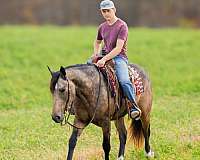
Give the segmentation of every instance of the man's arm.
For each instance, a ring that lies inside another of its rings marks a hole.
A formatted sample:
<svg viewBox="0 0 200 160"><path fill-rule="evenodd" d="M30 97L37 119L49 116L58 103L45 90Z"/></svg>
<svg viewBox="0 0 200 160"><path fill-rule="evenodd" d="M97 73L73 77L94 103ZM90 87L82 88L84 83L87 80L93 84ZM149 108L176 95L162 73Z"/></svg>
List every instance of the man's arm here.
<svg viewBox="0 0 200 160"><path fill-rule="evenodd" d="M100 54L101 44L102 40L95 40L94 43L94 49L92 57L96 56L99 52Z"/></svg>
<svg viewBox="0 0 200 160"><path fill-rule="evenodd" d="M97 66L102 67L104 66L105 62L113 58L118 55L121 51L123 47L125 41L121 39L117 39L116 47L109 53L100 60L97 62Z"/></svg>
<svg viewBox="0 0 200 160"><path fill-rule="evenodd" d="M109 53L105 56L104 57L103 59L106 61L107 61L113 58L118 55L121 51L123 47L124 43L124 40L120 39L118 39L116 45L116 47Z"/></svg>

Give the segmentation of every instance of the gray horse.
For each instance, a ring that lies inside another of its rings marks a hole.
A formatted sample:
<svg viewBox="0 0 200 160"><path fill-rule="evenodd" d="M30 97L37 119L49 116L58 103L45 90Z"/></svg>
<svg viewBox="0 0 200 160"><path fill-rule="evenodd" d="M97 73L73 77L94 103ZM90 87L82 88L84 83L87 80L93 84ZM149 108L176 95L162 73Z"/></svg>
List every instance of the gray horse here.
<svg viewBox="0 0 200 160"><path fill-rule="evenodd" d="M128 113L126 99L125 97L121 96L120 102L120 106L116 110L116 105L114 100L111 96L111 94L108 90L108 86L107 82L101 73L95 65L82 64L78 65L70 66L65 68L61 67L60 70L61 71L53 72L49 69L52 75L50 85L50 90L53 96L53 102L52 119L57 123L62 123L65 117L65 113L70 110L73 110L75 117L73 126L73 131L71 136L69 140L69 147L68 151L67 160L72 160L74 149L77 143L77 139L81 134L84 128L90 123L92 123L102 128L103 136L103 144L102 144L105 155L105 160L109 160L110 144L111 121L114 120L119 136L120 143L118 156L118 160L123 160L124 158L125 147L127 136L127 131L125 127L124 120L124 116ZM154 153L151 149L149 144L150 130L150 114L152 103L152 94L151 85L146 73L142 70L139 66L131 64L130 66L137 70L142 79L144 87L144 93L139 97L137 97L137 102L142 112L140 120L132 120L130 128L131 136L134 143L137 148L142 148L145 139L145 150L147 157L153 157Z"/></svg>

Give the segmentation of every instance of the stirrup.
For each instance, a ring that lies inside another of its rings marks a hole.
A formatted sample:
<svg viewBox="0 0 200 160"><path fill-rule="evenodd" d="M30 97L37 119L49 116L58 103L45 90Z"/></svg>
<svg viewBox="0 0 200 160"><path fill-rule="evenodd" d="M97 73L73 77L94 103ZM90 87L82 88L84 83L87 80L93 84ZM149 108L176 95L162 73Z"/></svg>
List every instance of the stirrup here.
<svg viewBox="0 0 200 160"><path fill-rule="evenodd" d="M135 120L139 120L141 116L141 111L139 107L138 106L135 101L131 102L133 103L133 108L131 110L136 110L131 112L130 110L130 112L131 118L134 118ZM133 113L133 116L131 113L134 112L136 113Z"/></svg>
<svg viewBox="0 0 200 160"><path fill-rule="evenodd" d="M139 120L140 119L141 111L137 110L136 108L132 108L130 112L130 117L136 120Z"/></svg>

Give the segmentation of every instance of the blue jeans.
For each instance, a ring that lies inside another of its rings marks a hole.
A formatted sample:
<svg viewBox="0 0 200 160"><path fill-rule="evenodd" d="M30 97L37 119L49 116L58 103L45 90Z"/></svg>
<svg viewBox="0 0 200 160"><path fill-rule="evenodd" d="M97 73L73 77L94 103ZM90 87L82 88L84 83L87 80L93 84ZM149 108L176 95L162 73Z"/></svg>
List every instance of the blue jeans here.
<svg viewBox="0 0 200 160"><path fill-rule="evenodd" d="M131 102L135 101L135 91L131 82L129 78L128 69L128 60L126 60L126 59L119 56L114 57L113 59L115 62L116 75L121 86L124 94Z"/></svg>

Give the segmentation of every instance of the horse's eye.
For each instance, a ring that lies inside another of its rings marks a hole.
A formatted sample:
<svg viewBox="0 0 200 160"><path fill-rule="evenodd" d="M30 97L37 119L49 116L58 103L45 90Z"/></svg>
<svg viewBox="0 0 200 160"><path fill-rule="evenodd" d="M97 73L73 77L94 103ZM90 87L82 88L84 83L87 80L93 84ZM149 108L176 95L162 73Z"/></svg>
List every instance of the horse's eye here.
<svg viewBox="0 0 200 160"><path fill-rule="evenodd" d="M65 88L60 88L59 91L63 93L65 90Z"/></svg>

